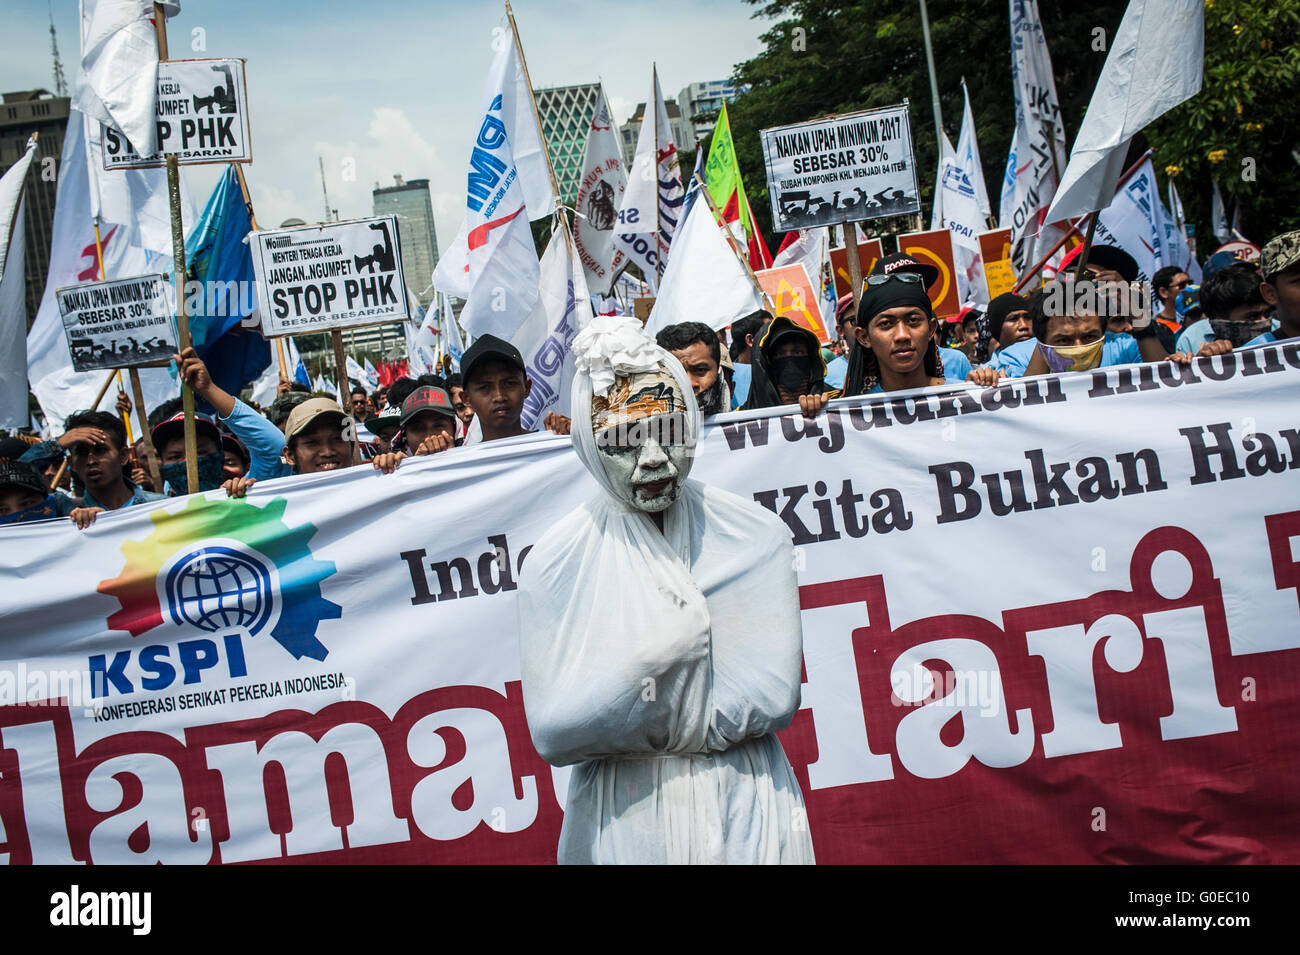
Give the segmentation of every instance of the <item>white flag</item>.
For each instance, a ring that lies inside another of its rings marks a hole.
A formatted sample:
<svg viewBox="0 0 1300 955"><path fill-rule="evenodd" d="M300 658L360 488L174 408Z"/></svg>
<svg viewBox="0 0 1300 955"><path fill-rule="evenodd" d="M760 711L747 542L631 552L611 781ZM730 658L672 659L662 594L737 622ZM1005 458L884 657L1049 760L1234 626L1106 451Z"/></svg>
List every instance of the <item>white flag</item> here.
<svg viewBox="0 0 1300 955"><path fill-rule="evenodd" d="M1182 265L1173 261L1169 247L1153 164L1148 156L1122 184L1107 207L1100 212L1094 243L1114 245L1129 253L1139 265L1139 280L1148 281L1158 269L1171 264Z"/></svg>
<svg viewBox="0 0 1300 955"><path fill-rule="evenodd" d="M1204 0L1131 0L1112 44L1048 215L1048 221L1057 221L1105 208L1115 193L1131 138L1148 124L1201 91L1204 54Z"/></svg>
<svg viewBox="0 0 1300 955"><path fill-rule="evenodd" d="M1196 285L1202 281L1202 270L1191 251L1185 229L1184 214L1180 198L1171 178L1168 185L1169 206L1162 206L1161 212L1165 227L1166 243L1172 257L1166 264L1177 266L1187 273Z"/></svg>
<svg viewBox="0 0 1300 955"><path fill-rule="evenodd" d="M154 156L158 150L156 127L158 57L153 4L144 0L81 0L81 61L71 105L94 121L120 130L141 156ZM162 3L166 17L179 13L179 0Z"/></svg>
<svg viewBox="0 0 1300 955"><path fill-rule="evenodd" d="M374 387L371 383L364 367L351 356L345 356L345 363L346 373L350 383L354 382L358 385L369 395L373 393Z"/></svg>
<svg viewBox="0 0 1300 955"><path fill-rule="evenodd" d="M521 424L528 429L540 428L548 412L569 415L570 391L575 365L571 347L574 337L593 317L582 261L569 248L562 228L554 231L540 262L540 285L538 306L530 320L521 327L512 341L523 357L532 386L524 404Z"/></svg>
<svg viewBox="0 0 1300 955"><path fill-rule="evenodd" d="M930 226L930 230L936 230L944 227L945 216L944 207L944 183L948 168L955 164L956 151L945 131L941 131L940 154L938 162Z"/></svg>
<svg viewBox="0 0 1300 955"><path fill-rule="evenodd" d="M543 197L528 194L537 191L535 144L540 141L514 43L501 42L490 68L477 120L478 127L468 169L466 219L461 229L466 243L461 247L459 236L435 272L435 280L465 292L466 302L461 316L467 329L475 336L491 333L508 341L537 304L538 263L529 222L544 205L548 214L555 203L548 184ZM516 161L513 142L516 136L529 151L529 166L521 167ZM456 259L464 252L464 267Z"/></svg>
<svg viewBox="0 0 1300 955"><path fill-rule="evenodd" d="M27 425L29 418L26 349L26 289L24 259L25 255L25 199L20 199L14 218L0 218L0 229L7 238L7 229L13 227L13 240L6 245L10 261L7 266L4 254L0 252L0 322L0 427L15 429ZM4 199L3 194L12 169L0 182L0 202ZM24 173L27 162L20 160L15 168L21 166Z"/></svg>
<svg viewBox="0 0 1300 955"><path fill-rule="evenodd" d="M675 243L676 252L665 271L657 297L646 325L646 332L652 336L666 326L686 321L700 321L719 331L736 320L767 306L720 225L716 221L706 203L697 201L683 224Z"/></svg>
<svg viewBox="0 0 1300 955"><path fill-rule="evenodd" d="M413 378L438 372L438 357L440 353L440 313L439 304L441 297L436 293L428 310L422 309L415 313L419 318L418 324L412 322L402 323L406 343L409 375Z"/></svg>
<svg viewBox="0 0 1300 955"><path fill-rule="evenodd" d="M636 262L646 261L649 268L644 270L646 280L656 295L664 274L685 196L681 181L678 156L656 70L653 74L651 93L646 105L633 164L619 211L619 231L615 246L622 249ZM658 235L647 242L639 237Z"/></svg>
<svg viewBox="0 0 1300 955"><path fill-rule="evenodd" d="M1065 134L1049 56L1036 0L1010 0L1013 90L1015 95L1016 126L1003 179L1000 214L1002 228L1011 229L1011 261L1017 274L1022 274L1062 237L1063 231L1054 224L1058 220L1047 217L1047 210L1057 189L1057 167L1064 168L1067 158Z"/></svg>
<svg viewBox="0 0 1300 955"><path fill-rule="evenodd" d="M1211 214L1211 224L1213 233L1221 244L1229 242L1234 238L1227 219L1225 205L1217 181L1212 181Z"/></svg>
<svg viewBox="0 0 1300 955"><path fill-rule="evenodd" d="M373 389L378 387L379 381L379 375L378 371L373 365L367 356L364 360L364 368L366 380L371 387L371 393L373 393Z"/></svg>
<svg viewBox="0 0 1300 955"><path fill-rule="evenodd" d="M99 280L86 150L85 117L75 109L70 112L59 171L48 277L38 314L27 337L28 379L53 433L61 433L64 419L75 410L88 409L105 378L102 372L74 373L55 295L56 288ZM165 253L155 247L163 243L147 218L129 214L129 209L143 210L166 204L166 174L162 169L122 170L104 179L106 199L99 232L106 278L172 272L169 241ZM178 393L179 385L166 368L140 370L148 410ZM103 400L110 409L116 396L111 388Z"/></svg>
<svg viewBox="0 0 1300 955"><path fill-rule="evenodd" d="M574 219L572 236L575 249L582 263L588 287L597 294L608 295L615 279L628 263L625 253L614 248L614 238L619 208L627 185L620 157L620 151L609 108L602 89L596 110L590 123L584 148L582 171L576 199L578 215Z"/></svg>

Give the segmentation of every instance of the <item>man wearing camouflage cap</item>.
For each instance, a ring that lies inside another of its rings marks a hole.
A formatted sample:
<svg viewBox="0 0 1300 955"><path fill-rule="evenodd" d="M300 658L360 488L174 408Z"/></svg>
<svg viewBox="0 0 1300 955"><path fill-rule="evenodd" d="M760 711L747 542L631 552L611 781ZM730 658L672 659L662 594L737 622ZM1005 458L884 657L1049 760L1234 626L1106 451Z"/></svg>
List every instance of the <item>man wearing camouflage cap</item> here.
<svg viewBox="0 0 1300 955"><path fill-rule="evenodd" d="M1264 300L1275 307L1274 317L1279 326L1248 341L1246 346L1270 343L1281 340L1300 337L1300 231L1293 231L1275 237L1266 244L1260 257L1260 268L1263 279L1259 290Z"/></svg>

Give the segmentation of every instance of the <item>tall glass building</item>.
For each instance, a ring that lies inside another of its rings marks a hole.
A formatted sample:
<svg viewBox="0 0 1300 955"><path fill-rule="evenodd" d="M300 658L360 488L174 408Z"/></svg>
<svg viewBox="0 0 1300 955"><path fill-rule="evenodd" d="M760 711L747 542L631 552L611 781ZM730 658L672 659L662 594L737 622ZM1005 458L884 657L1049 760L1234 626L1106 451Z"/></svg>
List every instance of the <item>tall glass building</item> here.
<svg viewBox="0 0 1300 955"><path fill-rule="evenodd" d="M586 137L601 94L599 82L573 86L539 89L534 91L543 132L548 148L562 202L568 205L575 204L582 171L583 155Z"/></svg>
<svg viewBox="0 0 1300 955"><path fill-rule="evenodd" d="M395 186L381 188L377 186L372 193L374 215L396 215L398 219L403 272L408 289L417 296L421 305L428 308L433 296L431 285L433 271L439 259L435 225L427 179L405 181L401 175L394 175Z"/></svg>

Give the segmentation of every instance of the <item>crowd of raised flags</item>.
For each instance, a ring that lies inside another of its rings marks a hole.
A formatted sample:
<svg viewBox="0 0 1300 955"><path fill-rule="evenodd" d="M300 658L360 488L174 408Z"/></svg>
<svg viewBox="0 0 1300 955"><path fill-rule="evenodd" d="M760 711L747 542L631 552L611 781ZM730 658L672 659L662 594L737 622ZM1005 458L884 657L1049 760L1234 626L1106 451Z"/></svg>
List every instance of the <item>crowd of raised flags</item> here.
<svg viewBox="0 0 1300 955"><path fill-rule="evenodd" d="M351 452L391 471L393 455L420 452L402 439L410 411L442 415L453 444L568 426L573 339L597 315L626 314L642 306L646 333L665 342L704 343L702 328L723 340L701 394L726 377L728 409L795 398L812 414L842 390L853 395L904 380L874 364L862 299L934 313L923 301L931 270L906 256L886 256L861 288L837 298L830 260L842 230L824 227L787 233L773 257L757 225L735 151L735 131L725 105L689 176L682 175L656 68L631 168L624 170L611 112L602 92L588 130L576 207L561 205L514 24L494 47L473 130L462 225L432 275L434 295L428 309L413 305L402 358L346 359L346 368L309 371L292 336L272 343L260 334L256 298L214 299L209 290L254 287L248 242L256 220L232 165L197 215L180 179L188 278L209 292L187 307L193 351L206 390L235 400L236 426L205 402L214 432L241 441L239 422L262 408L281 433L279 469L302 471L286 454L289 412L308 391L331 397L365 440ZM1025 290L1063 271L1086 231L1095 273L1123 279L1188 276L1175 290L1181 302L1202 278L1173 181L1162 199L1151 154L1122 169L1134 134L1200 90L1204 14L1195 0L1132 0L1116 35L1073 149L1069 150L1036 0L1009 0L1015 126L995 218L987 190L968 89L956 146L941 132L931 228L949 230L961 314L916 351L918 382L975 380L1032 367L990 353L1028 339L1000 335L1031 302L989 293L979 237L999 223L1010 232L1010 261ZM97 160L100 123L117 127L147 148L153 90L139 80L138 58L157 60L152 29L121 10L138 4L85 3L82 64L64 144L46 292L24 347L21 334L23 229L0 228L14 242L0 249L0 339L0 427L39 432L47 459L67 453L68 417L94 405L103 375L73 371L53 293L59 287L111 277L173 270L166 176L160 168L104 172ZM508 424L477 425L462 370L477 347L512 381ZM757 273L793 265L803 268L817 301L808 305L832 337L830 344L776 310ZM181 364L141 371L142 395L150 413L176 405ZM21 186L31 151L0 183L0 226L22 221ZM1216 237L1242 243L1238 215L1228 224L1217 183L1211 183ZM1171 296L1157 296L1167 322L1183 316ZM532 225L545 221L550 236L539 257ZM43 424L27 415L27 388L39 402ZM136 460L124 473L157 485ZM260 424L252 443L276 444Z"/></svg>

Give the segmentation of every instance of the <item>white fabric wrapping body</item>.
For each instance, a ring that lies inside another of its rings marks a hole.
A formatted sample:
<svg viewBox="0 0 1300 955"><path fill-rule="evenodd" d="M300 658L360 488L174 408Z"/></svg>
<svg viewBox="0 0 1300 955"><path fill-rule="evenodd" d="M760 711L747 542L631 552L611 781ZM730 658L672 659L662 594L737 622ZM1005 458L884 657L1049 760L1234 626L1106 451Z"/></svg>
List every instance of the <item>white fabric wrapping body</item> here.
<svg viewBox="0 0 1300 955"><path fill-rule="evenodd" d="M630 512L608 497L597 498L555 526L533 547L521 573L519 602L523 690L528 723L538 752L553 765L580 763L572 775L559 854L561 862L812 862L812 848L798 785L774 733L788 725L799 705L802 640L790 531L769 511L725 491L688 481L679 500L667 510L662 534L645 514Z"/></svg>

